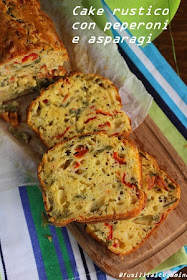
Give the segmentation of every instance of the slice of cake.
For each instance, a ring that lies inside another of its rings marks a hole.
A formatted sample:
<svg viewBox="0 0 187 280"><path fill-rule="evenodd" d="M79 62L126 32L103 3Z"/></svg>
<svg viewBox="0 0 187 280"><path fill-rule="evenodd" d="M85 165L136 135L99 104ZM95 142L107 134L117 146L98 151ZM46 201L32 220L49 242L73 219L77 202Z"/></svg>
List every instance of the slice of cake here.
<svg viewBox="0 0 187 280"><path fill-rule="evenodd" d="M106 131L108 135L117 135L121 134L126 138L129 136L131 129L130 121L126 114L121 110L121 100L117 89L109 80L94 74L86 74L76 73L63 80L61 79L47 89L42 91L40 96L30 105L28 113L28 123L35 132L37 132L47 147L51 147L60 142L66 140L75 136L93 132Z"/></svg>
<svg viewBox="0 0 187 280"><path fill-rule="evenodd" d="M43 197L46 211L50 222L57 226L63 226L74 221L85 223L96 221L125 219L133 217L138 215L144 206L144 194L141 190L141 164L138 150L133 142L113 136L109 137L105 134L101 133L80 136L66 142L58 144L44 155L38 170L39 179L43 188Z"/></svg>
<svg viewBox="0 0 187 280"><path fill-rule="evenodd" d="M40 9L40 5L38 0L21 1L9 0L0 1L0 28L1 32L0 41L0 103L17 97L24 94L28 93L32 90L47 82L52 81L65 74L64 62L68 60L67 51L58 37L51 19Z"/></svg>
<svg viewBox="0 0 187 280"><path fill-rule="evenodd" d="M142 160L142 189L145 193L147 198L147 202L146 206L139 216L135 218L123 221L117 221L105 223L100 223L87 225L86 230L92 237L104 245L115 254L126 255L138 249L145 241L166 218L169 212L171 212L177 205L180 198L180 188L178 184L163 171L159 169L159 167L154 159L146 153L140 153Z"/></svg>

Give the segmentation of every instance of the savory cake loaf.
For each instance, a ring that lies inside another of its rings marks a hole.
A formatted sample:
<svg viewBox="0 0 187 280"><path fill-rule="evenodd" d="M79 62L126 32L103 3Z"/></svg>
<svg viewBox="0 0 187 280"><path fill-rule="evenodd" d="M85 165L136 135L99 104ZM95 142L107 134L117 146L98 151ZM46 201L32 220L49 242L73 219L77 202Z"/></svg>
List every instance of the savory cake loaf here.
<svg viewBox="0 0 187 280"><path fill-rule="evenodd" d="M95 239L104 245L115 254L126 255L138 249L154 231L166 218L169 212L173 210L178 204L180 197L180 188L178 184L163 171L159 169L159 167L154 159L146 153L140 153L142 160L142 189L145 193L147 198L147 202L146 206L139 216L135 218L123 221L115 221L107 223L89 224L86 228L87 232Z"/></svg>
<svg viewBox="0 0 187 280"><path fill-rule="evenodd" d="M0 28L1 32L0 41L0 102L12 99L26 93L49 80L52 80L56 77L63 76L66 71L63 67L64 63L68 58L67 52L57 35L53 24L50 18L45 13L40 10L40 5L38 0L4 0L0 2Z"/></svg>
<svg viewBox="0 0 187 280"><path fill-rule="evenodd" d="M94 221L113 220L124 219L136 216L140 213L144 205L144 194L141 190L141 164L138 151L133 142L126 140L122 140L116 136L108 137L106 134L100 133L89 135L84 135L59 144L54 147L45 154L39 167L38 172L40 182L43 188L43 198L47 215L50 222L57 226L63 226L73 221L86 223Z"/></svg>
<svg viewBox="0 0 187 280"><path fill-rule="evenodd" d="M131 129L130 121L126 114L121 109L121 100L118 91L111 81L94 74L89 74L75 73L63 80L59 80L48 88L42 91L40 96L35 100L31 104L28 111L28 123L35 132L37 132L47 147L52 147L57 143L77 135L88 133L103 131L107 131L108 135L114 135L121 134L126 137L129 136Z"/></svg>

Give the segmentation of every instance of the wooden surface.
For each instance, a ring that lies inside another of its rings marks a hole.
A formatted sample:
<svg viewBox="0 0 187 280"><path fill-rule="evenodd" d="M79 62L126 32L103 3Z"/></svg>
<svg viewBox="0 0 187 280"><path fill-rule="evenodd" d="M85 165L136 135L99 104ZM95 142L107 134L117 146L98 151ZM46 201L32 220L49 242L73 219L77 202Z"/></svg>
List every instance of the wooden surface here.
<svg viewBox="0 0 187 280"><path fill-rule="evenodd" d="M181 3L177 12L171 24L172 32L175 44L177 60L181 79L186 83L187 83L187 1L185 0L181 0ZM173 55L171 40L169 29L168 30L163 32L159 37L155 39L153 43L154 43L164 57L169 63L173 68L176 72L176 68L174 60Z"/></svg>
<svg viewBox="0 0 187 280"><path fill-rule="evenodd" d="M167 140L162 133L150 118L148 116L141 126L133 133L131 137L140 149L149 153L155 157L161 168L168 172L181 186L181 199L178 206L173 212L169 214L168 218L148 240L145 244L136 251L122 259L121 257L115 255L92 239L90 237L85 231L85 226L77 223L67 226L80 245L100 268L108 274L116 278L118 278L120 272L137 273L147 273L164 261L187 243L187 199L186 184L187 180L186 175L186 167L184 163ZM130 279L126 277L125 279Z"/></svg>

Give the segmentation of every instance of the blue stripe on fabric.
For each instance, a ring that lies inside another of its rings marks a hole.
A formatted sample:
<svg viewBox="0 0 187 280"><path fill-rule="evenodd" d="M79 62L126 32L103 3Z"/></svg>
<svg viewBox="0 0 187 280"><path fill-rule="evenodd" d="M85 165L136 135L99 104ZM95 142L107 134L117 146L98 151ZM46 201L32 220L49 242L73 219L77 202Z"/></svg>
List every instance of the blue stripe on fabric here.
<svg viewBox="0 0 187 280"><path fill-rule="evenodd" d="M130 69L143 83L146 89L153 97L157 104L162 110L173 124L183 136L186 140L187 138L187 131L184 125L178 118L172 110L165 102L150 83L143 74L137 67L133 61L132 61L130 56L127 55L124 49L119 46L120 49L119 50L121 54L124 58ZM110 13L112 13L111 9L107 6L103 0L101 0L102 3L104 8L109 10ZM127 30L127 33L131 36L133 35ZM177 74L176 76L180 81L181 81ZM117 17L115 16L114 16L117 21L118 21Z"/></svg>
<svg viewBox="0 0 187 280"><path fill-rule="evenodd" d="M56 253L58 258L59 264L60 269L64 279L68 279L68 277L66 269L65 264L62 253L60 247L60 246L56 232L55 227L50 225L49 224L50 233L51 231L52 238Z"/></svg>
<svg viewBox="0 0 187 280"><path fill-rule="evenodd" d="M94 267L96 271L97 279L100 280L106 280L106 274L94 263L93 262L94 266Z"/></svg>
<svg viewBox="0 0 187 280"><path fill-rule="evenodd" d="M157 104L165 114L168 118L183 136L187 141L187 131L185 127L184 126L173 112L164 101L156 91L145 77L128 56L119 45L119 51L126 61L127 64L130 69L137 77L139 79L142 81L147 91L152 95L154 99Z"/></svg>
<svg viewBox="0 0 187 280"><path fill-rule="evenodd" d="M63 237L64 237L64 239L68 253L72 269L75 279L80 279L76 263L74 255L70 241L66 227L62 227L61 229Z"/></svg>
<svg viewBox="0 0 187 280"><path fill-rule="evenodd" d="M152 42L145 47L139 46L144 53L149 59L155 67L157 69L158 69L161 74L165 79L177 93L186 104L187 104L187 87L183 81L181 79L176 73L170 65L161 54ZM102 4L105 9L108 9L111 14L121 25L123 23L118 19L116 15L113 15L113 12L104 0L101 0ZM132 37L133 36L131 32L127 29L126 28L126 32Z"/></svg>
<svg viewBox="0 0 187 280"><path fill-rule="evenodd" d="M144 75L149 81L155 89L160 95L165 102L172 110L181 122L187 127L187 120L183 113L181 111L171 98L170 98L166 92L162 87L156 80L152 74L151 74L140 60L131 49L126 42L121 43L119 44L121 47L128 55L137 67ZM119 34L114 30L112 28L114 35L115 35Z"/></svg>
<svg viewBox="0 0 187 280"><path fill-rule="evenodd" d="M41 280L47 280L47 278L43 260L39 243L35 226L31 212L31 211L27 194L26 187L20 187L19 190L20 195L23 208L25 217L26 220L29 233L34 254L35 260L39 278Z"/></svg>
<svg viewBox="0 0 187 280"><path fill-rule="evenodd" d="M187 265L180 265L182 266L178 266L170 269L171 271L175 271L176 272L186 267L187 267Z"/></svg>
<svg viewBox="0 0 187 280"><path fill-rule="evenodd" d="M4 275L4 279L7 280L8 280L7 275L7 273L4 259L3 252L1 244L1 239L0 242L0 260L2 264ZM1 273L0 275L0 280L1 278Z"/></svg>
<svg viewBox="0 0 187 280"><path fill-rule="evenodd" d="M187 255L187 245L184 246L184 248Z"/></svg>
<svg viewBox="0 0 187 280"><path fill-rule="evenodd" d="M147 69L141 61L132 50L128 45L128 44L124 42L125 43L119 44L121 47L128 55L133 61L141 72L143 73L145 77L149 79L150 82L157 91L168 105L173 111L184 125L187 127L187 119L180 109L174 102L167 93L157 81L154 77ZM114 15L113 14L110 8L105 2L104 0L101 0L104 9L107 9L116 20L122 24L120 20ZM121 36L117 31L112 28L111 27L114 36ZM177 76L180 82L183 83L181 80L173 70L173 75ZM132 34L127 30L126 30L129 35L132 36ZM182 92L180 95L179 95L177 89L177 92L176 92L179 96L181 95L183 96ZM152 63L152 55L150 53L151 57L150 60ZM171 85L170 81L167 82ZM140 49L143 51L143 48Z"/></svg>
<svg viewBox="0 0 187 280"><path fill-rule="evenodd" d="M158 50L152 42L151 44L150 44L143 48L141 46L141 49L144 53L150 60L155 67L161 74L165 79L177 93L183 101L187 104L187 87L184 83L169 64L168 63Z"/></svg>

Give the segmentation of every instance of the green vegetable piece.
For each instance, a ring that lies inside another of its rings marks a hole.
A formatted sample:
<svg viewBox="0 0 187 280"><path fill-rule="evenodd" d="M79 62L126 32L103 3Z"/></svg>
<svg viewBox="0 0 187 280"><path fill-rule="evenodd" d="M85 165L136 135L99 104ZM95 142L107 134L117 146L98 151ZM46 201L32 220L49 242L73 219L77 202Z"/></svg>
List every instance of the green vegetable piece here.
<svg viewBox="0 0 187 280"><path fill-rule="evenodd" d="M174 189L175 189L174 185L169 183L168 186L169 188Z"/></svg>
<svg viewBox="0 0 187 280"><path fill-rule="evenodd" d="M0 113L11 112L18 112L18 106L19 104L15 101L10 104L4 104L0 105Z"/></svg>
<svg viewBox="0 0 187 280"><path fill-rule="evenodd" d="M65 106L63 107L65 108L69 106L70 102L67 102Z"/></svg>
<svg viewBox="0 0 187 280"><path fill-rule="evenodd" d="M24 132L22 132L14 128L15 127L10 126L8 129L11 134L16 138L19 140L21 140L27 143L29 142L29 137L30 139L29 135Z"/></svg>
<svg viewBox="0 0 187 280"><path fill-rule="evenodd" d="M163 206L164 207L170 206L171 205L175 203L178 199L175 199L175 200L168 203Z"/></svg>
<svg viewBox="0 0 187 280"><path fill-rule="evenodd" d="M105 151L109 151L114 148L112 147L114 146L107 146L103 148L95 151L94 154L95 155L97 155Z"/></svg>
<svg viewBox="0 0 187 280"><path fill-rule="evenodd" d="M84 199L86 199L86 196L82 195L76 195L75 198Z"/></svg>
<svg viewBox="0 0 187 280"><path fill-rule="evenodd" d="M38 59L34 61L34 64L39 64L37 63L41 62L41 57L38 58Z"/></svg>
<svg viewBox="0 0 187 280"><path fill-rule="evenodd" d="M150 177L154 177L158 174L151 172L149 173Z"/></svg>
<svg viewBox="0 0 187 280"><path fill-rule="evenodd" d="M144 158L146 158L146 157L142 152L138 152L140 153L138 154Z"/></svg>
<svg viewBox="0 0 187 280"><path fill-rule="evenodd" d="M84 101L82 102L85 107L89 106L89 102L88 101Z"/></svg>

